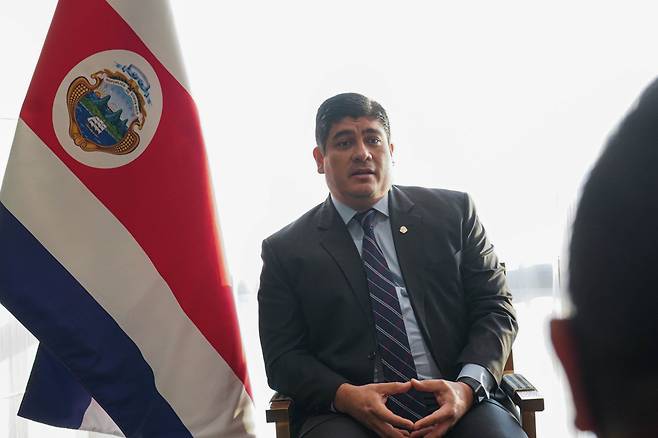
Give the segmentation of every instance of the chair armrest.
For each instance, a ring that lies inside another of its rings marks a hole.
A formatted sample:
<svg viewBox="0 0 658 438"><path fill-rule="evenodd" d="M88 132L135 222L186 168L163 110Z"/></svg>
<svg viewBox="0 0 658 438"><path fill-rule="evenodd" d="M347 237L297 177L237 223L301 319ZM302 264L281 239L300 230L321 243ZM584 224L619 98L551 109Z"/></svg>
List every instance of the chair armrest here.
<svg viewBox="0 0 658 438"><path fill-rule="evenodd" d="M266 411L266 422L271 423L275 423L276 433L276 438L291 438L291 426L290 422L291 416L291 409L293 402L291 398L281 394L275 393L270 400L269 408Z"/></svg>
<svg viewBox="0 0 658 438"><path fill-rule="evenodd" d="M271 423L272 422L289 421L290 417L291 409L293 401L290 397L277 393L272 396L270 400L269 407L266 411L266 421Z"/></svg>
<svg viewBox="0 0 658 438"><path fill-rule="evenodd" d="M507 374L503 376L501 387L503 390L521 410L521 412L535 412L544 410L544 399L536 388L524 377L520 374Z"/></svg>

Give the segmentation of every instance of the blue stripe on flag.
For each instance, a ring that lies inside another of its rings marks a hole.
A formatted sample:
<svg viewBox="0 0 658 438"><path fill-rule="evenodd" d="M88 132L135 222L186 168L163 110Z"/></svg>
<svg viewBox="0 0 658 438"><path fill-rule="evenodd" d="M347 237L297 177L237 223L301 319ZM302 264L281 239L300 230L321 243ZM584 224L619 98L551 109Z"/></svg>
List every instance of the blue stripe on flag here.
<svg viewBox="0 0 658 438"><path fill-rule="evenodd" d="M38 348L29 381L18 414L19 416L54 426L76 429L80 427L84 415L91 401L91 396L73 377L66 367L40 344Z"/></svg>
<svg viewBox="0 0 658 438"><path fill-rule="evenodd" d="M0 202L0 301L66 367L93 396L121 429L127 437L192 437L167 402L157 391L152 371L137 347L113 319L69 273ZM49 391L53 406L62 402L57 392ZM23 406L24 413L30 411L29 406ZM39 394L48 394L41 389ZM180 366L191 366L182 362Z"/></svg>

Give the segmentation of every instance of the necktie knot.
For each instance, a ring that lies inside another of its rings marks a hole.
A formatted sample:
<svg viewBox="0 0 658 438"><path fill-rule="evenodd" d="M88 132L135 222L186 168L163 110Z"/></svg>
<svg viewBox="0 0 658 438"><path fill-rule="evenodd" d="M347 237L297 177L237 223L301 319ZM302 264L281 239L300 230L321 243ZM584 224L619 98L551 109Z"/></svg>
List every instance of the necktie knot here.
<svg viewBox="0 0 658 438"><path fill-rule="evenodd" d="M366 233L372 229L376 210L374 209L370 209L365 211L358 213L354 215L354 219L358 221Z"/></svg>

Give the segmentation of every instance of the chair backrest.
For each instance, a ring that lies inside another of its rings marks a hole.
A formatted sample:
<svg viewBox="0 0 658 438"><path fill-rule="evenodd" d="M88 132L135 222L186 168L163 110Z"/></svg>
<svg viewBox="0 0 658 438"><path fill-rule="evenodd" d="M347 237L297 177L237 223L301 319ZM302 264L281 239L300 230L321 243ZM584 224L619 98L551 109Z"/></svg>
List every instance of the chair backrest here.
<svg viewBox="0 0 658 438"><path fill-rule="evenodd" d="M503 370L503 374L512 374L514 373L514 369L513 352L511 349ZM503 269L503 271L505 275L507 274L506 270L506 266L505 262L500 262L500 264Z"/></svg>
<svg viewBox="0 0 658 438"><path fill-rule="evenodd" d="M503 374L514 374L514 370L513 351L510 351L510 353L508 357L503 370Z"/></svg>

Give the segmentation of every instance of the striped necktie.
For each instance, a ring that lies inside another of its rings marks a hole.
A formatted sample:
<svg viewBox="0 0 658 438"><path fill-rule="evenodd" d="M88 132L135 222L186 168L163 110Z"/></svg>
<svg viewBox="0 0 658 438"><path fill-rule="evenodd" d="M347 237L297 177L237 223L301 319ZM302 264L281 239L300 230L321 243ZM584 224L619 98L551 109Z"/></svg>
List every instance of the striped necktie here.
<svg viewBox="0 0 658 438"><path fill-rule="evenodd" d="M371 209L353 216L360 223L364 231L364 235L362 247L362 259L368 283L372 309L384 378L388 382L406 382L413 378L417 379L417 374L410 348L408 339L396 290L396 283L374 234L374 220L377 210ZM421 392L413 390L406 393L388 396L387 407L396 414L415 422L428 414Z"/></svg>

